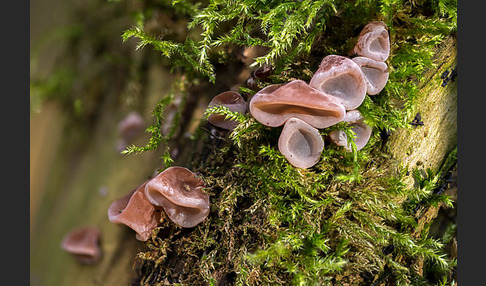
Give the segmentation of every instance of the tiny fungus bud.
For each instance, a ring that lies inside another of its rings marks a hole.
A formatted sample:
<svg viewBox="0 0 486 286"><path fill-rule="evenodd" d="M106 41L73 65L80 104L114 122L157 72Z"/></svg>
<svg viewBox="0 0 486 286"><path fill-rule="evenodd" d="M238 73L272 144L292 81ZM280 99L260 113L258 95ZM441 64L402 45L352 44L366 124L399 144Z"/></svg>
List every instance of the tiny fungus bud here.
<svg viewBox="0 0 486 286"><path fill-rule="evenodd" d="M299 118L290 118L285 123L278 141L278 148L292 166L300 168L308 168L314 166L318 161L324 147L324 142L318 130Z"/></svg>
<svg viewBox="0 0 486 286"><path fill-rule="evenodd" d="M118 224L124 224L133 229L137 233L136 238L141 241L145 241L149 239L153 229L158 225L160 218L160 214L145 196L144 192L144 188L148 181L147 181L136 189L125 196L113 202L108 209L108 215L110 222Z"/></svg>
<svg viewBox="0 0 486 286"><path fill-rule="evenodd" d="M159 174L147 183L145 187L145 195L152 204L156 206L161 206L172 221L182 227L186 228L190 228L195 226L204 220L208 215L210 210L209 205L209 196L203 190L205 184L203 180L196 177L192 171L182 167L170 167Z"/></svg>
<svg viewBox="0 0 486 286"><path fill-rule="evenodd" d="M227 107L231 111L240 113L244 114L247 108L246 103L243 97L239 93L232 91L226 91L215 96L211 101L208 106L209 107L221 105ZM212 114L208 117L208 121L213 125L224 129L231 130L235 128L238 123L237 121L231 120L226 119L224 115Z"/></svg>
<svg viewBox="0 0 486 286"><path fill-rule="evenodd" d="M384 22L380 21L375 21L369 23L363 28L358 37L357 43L354 47L350 53L369 58L379 61L386 61L389 55L390 51L390 42L389 35L387 30L387 26Z"/></svg>
<svg viewBox="0 0 486 286"><path fill-rule="evenodd" d="M338 98L347 111L357 108L364 100L366 93L366 82L359 66L355 62L348 58L336 55L329 55L324 57L318 69L314 74L310 81L309 85L314 88L324 93Z"/></svg>
<svg viewBox="0 0 486 286"><path fill-rule="evenodd" d="M335 124L343 119L345 114L344 106L334 97L313 88L301 80L295 80L285 84L271 85L257 92L252 98L249 105L250 112L255 119L264 125L272 127L277 127L282 125L290 118L298 118L306 122L316 128L325 128Z"/></svg>
<svg viewBox="0 0 486 286"><path fill-rule="evenodd" d="M101 251L99 246L99 242L101 234L100 230L96 227L92 226L82 226L74 229L65 235L61 243L61 248L67 252L72 254L76 260L83 264L92 264L96 263L99 259L101 255Z"/></svg>
<svg viewBox="0 0 486 286"><path fill-rule="evenodd" d="M364 119L361 114L358 110L352 110L347 112L345 117L343 121L346 121L356 135L356 138L354 139L357 150L361 149L365 146L369 139L371 135L372 131L370 127L364 123ZM347 136L343 130L335 130L330 132L329 136L334 143L339 146L343 146L347 151L351 152L352 150L350 144L348 144Z"/></svg>
<svg viewBox="0 0 486 286"><path fill-rule="evenodd" d="M370 58L364 57L356 57L351 59L360 67L363 74L366 82L367 92L370 95L375 95L379 93L383 89L387 82L389 75L388 67L386 63L381 61L377 61Z"/></svg>

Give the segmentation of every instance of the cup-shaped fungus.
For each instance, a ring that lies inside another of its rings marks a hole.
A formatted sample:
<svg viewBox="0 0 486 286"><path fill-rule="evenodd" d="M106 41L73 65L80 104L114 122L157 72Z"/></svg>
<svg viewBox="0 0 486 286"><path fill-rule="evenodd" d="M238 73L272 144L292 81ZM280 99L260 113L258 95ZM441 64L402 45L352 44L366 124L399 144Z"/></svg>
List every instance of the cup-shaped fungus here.
<svg viewBox="0 0 486 286"><path fill-rule="evenodd" d="M263 89L254 95L251 100L249 106L250 112L255 119L264 125L272 127L277 127L282 125L290 118L298 118L306 122L316 128L325 128L335 124L343 119L345 114L345 109L338 99L313 88L305 82L301 80L295 80L286 84L280 85L272 85Z"/></svg>
<svg viewBox="0 0 486 286"><path fill-rule="evenodd" d="M356 55L370 58L379 61L386 61L389 55L390 51L390 42L389 35L387 30L387 26L384 22L380 21L375 21L367 24L363 28L358 37L358 41L350 53Z"/></svg>
<svg viewBox="0 0 486 286"><path fill-rule="evenodd" d="M345 117L343 121L346 121L356 135L354 140L357 150L362 149L366 144L371 136L372 130L369 126L364 123L364 118L358 110L352 110L347 112ZM334 143L339 146L343 146L348 152L352 151L351 145L348 142L346 133L342 130L335 130L330 132L329 136Z"/></svg>
<svg viewBox="0 0 486 286"><path fill-rule="evenodd" d="M309 85L314 88L324 93L338 98L347 111L357 108L364 100L366 93L366 83L360 68L357 64L350 59L346 57L335 55L328 55L322 60L318 69L314 74L310 81Z"/></svg>
<svg viewBox="0 0 486 286"><path fill-rule="evenodd" d="M125 196L113 202L108 209L108 215L110 222L118 224L125 224L136 232L136 239L142 241L146 241L149 239L153 229L158 225L160 218L160 214L145 196L144 189L148 181L147 181L136 189Z"/></svg>
<svg viewBox="0 0 486 286"><path fill-rule="evenodd" d="M145 187L145 195L152 204L156 206L160 206L164 209L170 220L182 227L186 228L190 228L195 226L204 220L208 215L210 210L209 205L209 196L203 190L205 184L203 180L196 177L194 173L186 168L182 167L170 167L160 173L147 183Z"/></svg>
<svg viewBox="0 0 486 286"><path fill-rule="evenodd" d="M93 264L98 261L101 255L101 251L99 246L99 242L101 234L99 228L92 226L82 226L74 229L65 235L61 243L61 248L67 252L72 254L78 262L85 264Z"/></svg>
<svg viewBox="0 0 486 286"><path fill-rule="evenodd" d="M388 67L385 62L377 61L370 58L364 57L356 57L351 59L360 66L362 72L366 82L367 90L368 95L375 95L379 93L383 89L387 82L389 75Z"/></svg>
<svg viewBox="0 0 486 286"><path fill-rule="evenodd" d="M318 161L324 147L324 142L318 130L299 118L290 118L285 123L278 141L278 148L292 166L300 168L309 168L315 165Z"/></svg>
<svg viewBox="0 0 486 286"><path fill-rule="evenodd" d="M217 106L221 105L227 107L231 111L240 113L244 114L247 108L246 103L243 97L239 93L232 91L226 91L215 96L211 101L207 107ZM231 130L235 128L238 123L237 121L226 119L224 115L212 114L208 117L208 121L213 125L224 129Z"/></svg>

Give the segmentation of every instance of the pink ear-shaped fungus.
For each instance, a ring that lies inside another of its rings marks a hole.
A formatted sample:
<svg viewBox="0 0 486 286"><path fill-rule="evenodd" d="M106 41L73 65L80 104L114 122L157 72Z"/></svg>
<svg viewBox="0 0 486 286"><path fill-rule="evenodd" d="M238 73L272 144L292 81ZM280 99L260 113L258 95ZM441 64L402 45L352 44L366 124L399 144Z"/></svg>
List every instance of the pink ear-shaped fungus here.
<svg viewBox="0 0 486 286"><path fill-rule="evenodd" d="M252 97L249 106L250 112L255 119L264 125L272 127L277 127L282 125L290 118L298 118L306 122L316 128L325 128L335 124L343 119L345 114L345 109L338 99L313 88L305 82L301 80L295 80L286 84L280 85L272 85L261 90Z"/></svg>
<svg viewBox="0 0 486 286"><path fill-rule="evenodd" d="M128 113L124 119L118 124L118 131L124 140L128 141L132 140L143 131L144 125L144 121L141 115L134 111L133 111L129 113Z"/></svg>
<svg viewBox="0 0 486 286"><path fill-rule="evenodd" d="M371 136L372 130L369 126L364 123L364 119L361 114L358 110L352 110L348 111L343 121L346 121L356 135L355 143L357 150L362 149L366 144ZM347 136L343 130L335 130L330 132L329 136L334 143L339 146L343 146L348 152L352 151L351 147L348 143Z"/></svg>
<svg viewBox="0 0 486 286"><path fill-rule="evenodd" d="M357 108L363 101L366 95L366 82L359 66L349 58L336 55L329 55L324 57L318 69L314 74L310 81L309 85L314 88L324 93L338 98L347 111Z"/></svg>
<svg viewBox="0 0 486 286"><path fill-rule="evenodd" d="M209 107L221 105L227 107L230 111L237 112L243 114L245 113L247 108L246 103L243 97L239 93L232 91L226 91L215 96L211 101L208 106ZM238 123L237 121L225 119L225 115L212 114L208 117L208 121L213 125L227 130L231 130L235 128Z"/></svg>
<svg viewBox="0 0 486 286"><path fill-rule="evenodd" d="M318 130L299 118L290 118L285 123L278 141L278 148L292 166L300 168L309 168L315 165L318 161L324 147L324 142Z"/></svg>
<svg viewBox="0 0 486 286"><path fill-rule="evenodd" d="M92 226L82 226L74 229L65 235L61 243L61 248L67 252L71 253L80 263L85 264L92 264L96 263L99 259L101 255L101 251L99 246L99 242L101 234L100 230L96 227Z"/></svg>
<svg viewBox="0 0 486 286"><path fill-rule="evenodd" d="M108 215L110 222L118 224L124 224L133 229L136 233L136 239L142 241L146 241L150 238L152 231L158 224L160 220L160 214L145 196L144 189L148 181L147 181L136 189L125 196L113 202L108 209Z"/></svg>
<svg viewBox="0 0 486 286"><path fill-rule="evenodd" d="M389 76L388 65L384 62L378 61L365 57L356 57L351 59L359 65L366 81L367 91L368 95L375 95L379 93L383 89L387 82Z"/></svg>
<svg viewBox="0 0 486 286"><path fill-rule="evenodd" d="M387 30L387 26L384 22L380 21L375 21L369 23L363 28L358 37L358 41L350 53L356 55L370 58L379 61L386 61L389 56L390 50L390 42L389 35Z"/></svg>
<svg viewBox="0 0 486 286"><path fill-rule="evenodd" d="M152 204L156 206L161 206L172 221L182 227L186 228L190 228L195 226L204 220L208 215L210 210L209 203L209 196L203 190L205 184L203 180L195 176L193 172L183 167L170 167L165 170L149 181L145 187L145 195Z"/></svg>

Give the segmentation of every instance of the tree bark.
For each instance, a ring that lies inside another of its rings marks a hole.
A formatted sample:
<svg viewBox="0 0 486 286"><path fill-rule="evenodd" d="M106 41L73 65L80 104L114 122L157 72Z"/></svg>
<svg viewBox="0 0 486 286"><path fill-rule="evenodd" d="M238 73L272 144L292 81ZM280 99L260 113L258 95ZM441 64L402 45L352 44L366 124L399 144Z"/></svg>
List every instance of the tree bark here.
<svg viewBox="0 0 486 286"><path fill-rule="evenodd" d="M115 85L103 90L103 95L97 113L88 134L78 134L84 130L63 132L67 127L65 110L57 102L45 102L40 112L34 112L31 117L31 285L69 285L73 286L94 285L129 285L137 276L134 267L136 253L145 246L135 239L135 233L124 225L116 225L108 221L107 211L110 204L142 183L152 175L161 164L161 151L147 152L137 155L122 155L115 149L118 139L117 124L129 110L130 105L119 98L121 94L130 94L131 98L139 98L142 103L135 106L149 125L154 119L151 115L152 108L168 90L173 77L168 70L163 70L158 63L147 62L148 57L144 51L136 51L131 44L132 52L127 55L136 59L132 65L135 69L146 64L146 72L141 75L136 71L127 71L122 75L126 82L121 88ZM389 148L396 163L409 168L421 167L438 171L447 155L455 148L457 141L457 88L455 82L450 82L443 88L441 76L443 72L456 67L456 41L452 37L445 40L436 53L436 67L427 70L416 111L421 113L423 125L395 131L390 137ZM101 247L103 256L97 264L90 266L81 265L59 247L62 238L71 229L80 225L94 225L100 228L102 233ZM201 96L189 99L187 114L182 123L183 128L171 143L179 152L175 164L187 165L191 151L186 134L195 131L210 96ZM415 233L420 233L437 215L439 207L419 211L419 226ZM150 136L146 132L133 143L138 146L144 145ZM208 85L202 92L208 95L214 92L214 87ZM414 185L410 175L406 184Z"/></svg>

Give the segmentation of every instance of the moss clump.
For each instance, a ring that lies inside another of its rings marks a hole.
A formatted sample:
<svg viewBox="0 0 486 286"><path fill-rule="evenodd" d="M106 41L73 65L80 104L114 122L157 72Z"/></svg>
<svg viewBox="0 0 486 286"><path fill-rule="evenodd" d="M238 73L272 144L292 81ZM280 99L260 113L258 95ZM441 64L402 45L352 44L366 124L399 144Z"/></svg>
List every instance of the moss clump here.
<svg viewBox="0 0 486 286"><path fill-rule="evenodd" d="M423 73L436 64L432 61L434 49L445 37L454 35L456 27L456 1L406 1L394 0L372 1L240 1L200 3L180 0L171 3L149 1L135 26L124 33L124 40L134 37L139 40L139 47L150 46L170 58L170 65L192 82L197 78L218 83L218 69L224 70L230 58L236 58L242 47L264 46L269 52L255 59L254 67L270 64L274 71L267 79L256 81L257 89L271 83L286 82L295 77L308 81L324 56L330 54L345 55L352 47L361 28L370 21L381 20L389 26L392 48L389 60L390 77L385 89L378 95L366 98L359 109L374 132L368 145L358 152L352 152L327 144L318 164L309 170L294 169L276 149L280 128L267 128L248 116L240 116L227 110L214 108L208 112L224 114L241 122L231 134L196 133L193 138L203 142L205 147L192 157L192 170L200 173L206 182L211 199L211 211L208 219L193 229L180 229L164 220L138 256L139 285L181 284L186 285L323 285L400 285L450 282L455 261L446 258L441 240L428 237L427 232L414 236L416 205L449 204L448 197L431 195L440 178L439 174L412 172L418 183L414 188L407 187L401 182L407 171L400 168L380 146L384 134L400 128L409 128ZM182 42L173 34L163 35L146 31L145 26L154 16L174 11L178 20L186 18L190 30ZM426 264L428 271L439 273L431 282L419 271L418 260ZM323 137L335 128L342 128L349 132L342 123L321 131ZM162 123L162 109L154 109L158 128ZM245 96L255 91L243 86L239 89ZM146 146L157 148L158 143Z"/></svg>

